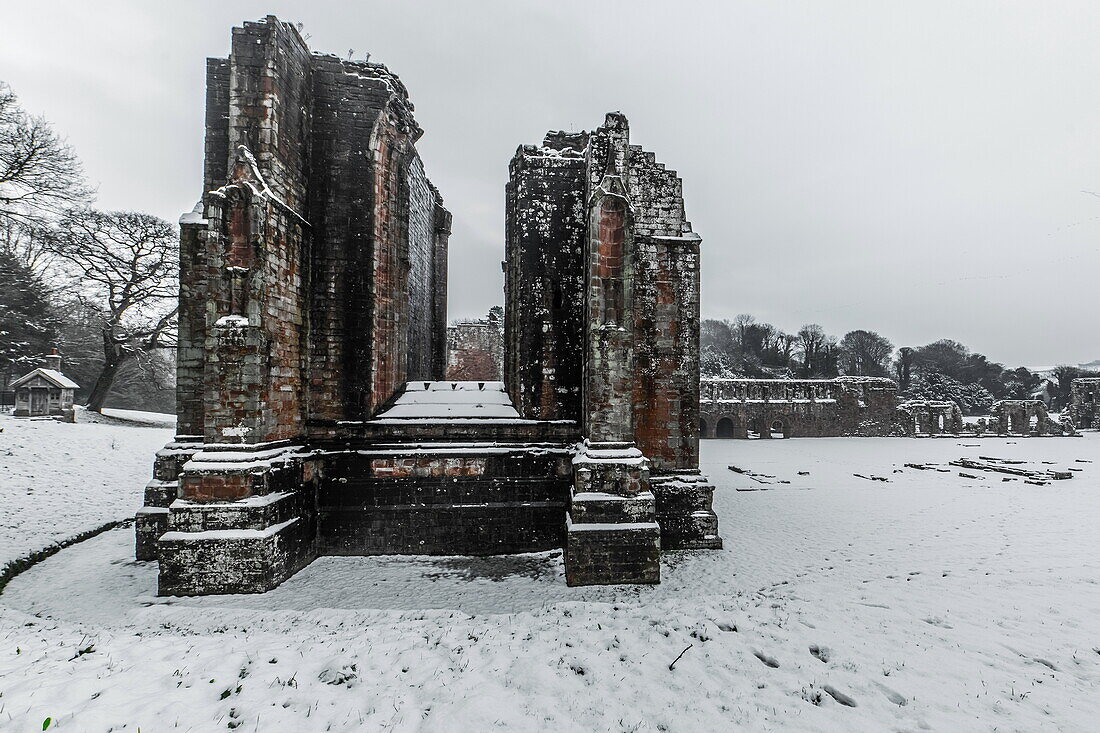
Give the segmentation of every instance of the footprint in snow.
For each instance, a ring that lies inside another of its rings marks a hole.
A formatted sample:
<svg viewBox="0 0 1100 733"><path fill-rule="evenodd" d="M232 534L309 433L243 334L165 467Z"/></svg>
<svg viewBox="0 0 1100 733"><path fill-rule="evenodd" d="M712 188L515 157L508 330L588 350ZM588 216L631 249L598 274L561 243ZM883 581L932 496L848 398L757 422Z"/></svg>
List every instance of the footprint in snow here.
<svg viewBox="0 0 1100 733"><path fill-rule="evenodd" d="M828 663L831 657L831 650L827 647L823 647L815 644L809 646L809 653L823 663Z"/></svg>
<svg viewBox="0 0 1100 733"><path fill-rule="evenodd" d="M874 680L874 684L875 684L889 701L899 706L903 706L907 705L907 699L902 695L896 691Z"/></svg>
<svg viewBox="0 0 1100 733"><path fill-rule="evenodd" d="M778 668L781 664L773 657L771 657L758 650L753 650L753 655L759 659L763 663L770 668Z"/></svg>
<svg viewBox="0 0 1100 733"><path fill-rule="evenodd" d="M822 689L842 705L850 707L857 707L857 703L854 699L830 685L823 685Z"/></svg>
<svg viewBox="0 0 1100 733"><path fill-rule="evenodd" d="M954 628L941 617L930 617L922 619L925 623L947 629L951 629Z"/></svg>

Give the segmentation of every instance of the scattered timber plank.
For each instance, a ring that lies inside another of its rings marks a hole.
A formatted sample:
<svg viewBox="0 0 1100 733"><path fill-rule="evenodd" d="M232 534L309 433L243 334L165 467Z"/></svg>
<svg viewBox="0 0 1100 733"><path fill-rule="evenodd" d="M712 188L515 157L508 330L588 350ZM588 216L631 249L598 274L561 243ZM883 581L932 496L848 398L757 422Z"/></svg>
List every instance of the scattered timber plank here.
<svg viewBox="0 0 1100 733"><path fill-rule="evenodd" d="M951 461L950 465L972 470L986 471L1002 473L1020 477L1026 480L1063 480L1071 478L1073 474L1068 471L1044 470L1037 471L1000 465L994 465L977 461L971 459L963 458L956 461ZM984 460L998 460L986 458Z"/></svg>
<svg viewBox="0 0 1100 733"><path fill-rule="evenodd" d="M761 475L752 472L733 465L728 465L727 468L736 473L747 476L750 479L761 484L769 484L770 482L757 477ZM773 476L768 478L774 478Z"/></svg>
<svg viewBox="0 0 1100 733"><path fill-rule="evenodd" d="M987 456L980 456L979 454L979 459L1005 464L1016 465L1025 464L1027 461L1019 460L1013 460Z"/></svg>

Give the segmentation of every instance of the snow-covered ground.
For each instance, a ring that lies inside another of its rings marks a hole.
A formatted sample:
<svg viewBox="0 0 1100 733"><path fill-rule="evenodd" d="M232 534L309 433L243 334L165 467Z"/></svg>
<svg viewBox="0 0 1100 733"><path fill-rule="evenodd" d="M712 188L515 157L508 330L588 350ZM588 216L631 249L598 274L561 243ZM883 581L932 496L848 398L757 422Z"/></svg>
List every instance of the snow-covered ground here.
<svg viewBox="0 0 1100 733"><path fill-rule="evenodd" d="M63 423L50 419L15 419L8 412L0 414L0 564L111 521L126 518L141 502L142 490L152 474L151 456L172 437L173 428L152 429L129 423L130 411L108 411L112 416L101 423L91 422L102 417L79 410L77 424ZM157 413L138 413L144 422ZM162 425L166 416L158 415Z"/></svg>
<svg viewBox="0 0 1100 733"><path fill-rule="evenodd" d="M1100 712L1100 437L1023 439L813 439L782 441L704 441L704 467L716 484L715 503L726 545L723 551L666 553L660 587L567 588L559 552L503 558L322 558L278 589L259 597L155 598L155 565L133 562L131 530L112 531L59 553L13 581L0 598L0 729L39 730L45 717L59 730L442 731L947 730L1090 730ZM103 519L123 517L138 504L153 452L168 430L5 420L0 438L3 495L12 465L30 460L40 478L29 486L44 505L21 499L3 506L2 546L40 545L84 528L81 512L55 512L67 503L96 504ZM946 462L966 456L1028 460L1034 468L1081 469L1071 479L1037 487L991 475L967 480ZM67 442L70 459L64 471L47 465ZM730 463L763 475L764 485L725 468ZM936 463L948 471L904 469L904 463ZM73 427L103 433L75 444Z"/></svg>

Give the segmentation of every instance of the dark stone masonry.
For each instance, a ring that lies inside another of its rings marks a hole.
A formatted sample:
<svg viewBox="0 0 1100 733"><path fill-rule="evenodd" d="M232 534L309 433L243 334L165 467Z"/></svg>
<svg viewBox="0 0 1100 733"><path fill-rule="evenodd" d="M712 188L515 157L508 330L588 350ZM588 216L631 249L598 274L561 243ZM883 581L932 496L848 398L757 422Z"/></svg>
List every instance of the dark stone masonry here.
<svg viewBox="0 0 1100 733"><path fill-rule="evenodd" d="M181 221L181 276L176 438L158 453L136 526L138 559L159 561L161 595L266 592L320 555L520 553L564 547L568 583L658 583L662 549L721 547L709 484L698 470L698 412L699 240L684 217L680 179L629 140L626 118L614 112L594 133L550 133L542 146L521 146L512 162L507 193L503 382L482 370L462 372L461 346L447 340L446 297L449 215L414 146L422 134L404 85L386 66L312 53L294 27L270 17L233 30L230 57L208 60L203 198Z"/></svg>

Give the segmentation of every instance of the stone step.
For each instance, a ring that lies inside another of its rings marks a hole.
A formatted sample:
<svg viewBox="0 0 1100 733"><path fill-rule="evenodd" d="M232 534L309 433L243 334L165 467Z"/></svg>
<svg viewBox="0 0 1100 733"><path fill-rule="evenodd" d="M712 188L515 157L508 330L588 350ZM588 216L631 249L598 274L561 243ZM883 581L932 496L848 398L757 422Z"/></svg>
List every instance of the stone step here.
<svg viewBox="0 0 1100 733"><path fill-rule="evenodd" d="M558 476L568 480L571 475L570 453L559 446L493 446L477 445L454 447L436 445L432 447L423 446L417 451L389 451L375 448L353 452L331 454L325 457L325 475L329 480L346 479L403 478L545 478Z"/></svg>
<svg viewBox="0 0 1100 733"><path fill-rule="evenodd" d="M135 559L142 561L148 561L157 559L157 541L168 529L168 517L169 511L167 507L157 507L143 507L137 510L135 517Z"/></svg>
<svg viewBox="0 0 1100 733"><path fill-rule="evenodd" d="M653 492L644 492L631 496L623 496L599 492L583 492L574 495L571 503L570 516L573 522L578 524L595 523L626 523L653 522L655 518L655 498Z"/></svg>
<svg viewBox="0 0 1100 733"><path fill-rule="evenodd" d="M198 532L220 530L261 530L301 515L303 496L298 492L281 492L227 502L195 502L179 499L173 502L169 509L167 524L169 532Z"/></svg>
<svg viewBox="0 0 1100 733"><path fill-rule="evenodd" d="M151 507L167 508L178 496L178 481L174 480L165 480L153 479L146 486L144 492L144 506Z"/></svg>
<svg viewBox="0 0 1100 733"><path fill-rule="evenodd" d="M656 499L656 519L661 527L662 549L717 549L722 547L722 541L718 534L718 519L712 508L714 486L708 483L696 471L688 474L660 476L651 481L651 486Z"/></svg>

